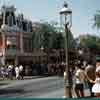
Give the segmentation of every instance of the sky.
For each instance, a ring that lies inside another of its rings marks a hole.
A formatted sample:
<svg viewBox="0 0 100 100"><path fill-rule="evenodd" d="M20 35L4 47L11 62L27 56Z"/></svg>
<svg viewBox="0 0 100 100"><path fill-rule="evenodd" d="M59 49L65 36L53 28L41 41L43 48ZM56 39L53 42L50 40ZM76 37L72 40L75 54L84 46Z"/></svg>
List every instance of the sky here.
<svg viewBox="0 0 100 100"><path fill-rule="evenodd" d="M100 0L4 0L0 0L0 7L3 4L10 5L14 4L17 9L16 13L20 13L22 12L25 16L26 18L30 19L34 22L42 20L45 21L55 21L59 23L60 22L59 13L59 12L63 5L64 1L66 1L68 4L70 9L71 7L72 11L72 26L71 30L74 36L75 37L76 37L82 34L88 34L86 33L91 34L98 35L100 34L99 30L96 30L98 29L92 27L93 25L93 17L96 12L100 9Z"/></svg>

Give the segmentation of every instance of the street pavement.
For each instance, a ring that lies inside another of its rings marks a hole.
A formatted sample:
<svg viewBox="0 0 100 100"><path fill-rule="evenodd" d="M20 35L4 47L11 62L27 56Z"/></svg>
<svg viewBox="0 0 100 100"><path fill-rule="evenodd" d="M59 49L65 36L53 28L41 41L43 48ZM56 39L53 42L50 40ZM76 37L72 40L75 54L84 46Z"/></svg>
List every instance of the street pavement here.
<svg viewBox="0 0 100 100"><path fill-rule="evenodd" d="M0 86L0 98L62 98L64 95L64 82L63 77L51 76L53 77L41 77L37 76L39 77L25 77L25 80L12 80L14 81L8 80L0 82L1 83ZM85 96L89 96L90 94L88 89L85 89Z"/></svg>
<svg viewBox="0 0 100 100"><path fill-rule="evenodd" d="M11 82L9 83L11 84L0 85L0 98L4 98L2 97L7 98L62 98L62 97L64 93L63 90L64 92L63 81L63 77L58 77L54 76L56 77L50 77L40 78L20 80L15 80Z"/></svg>

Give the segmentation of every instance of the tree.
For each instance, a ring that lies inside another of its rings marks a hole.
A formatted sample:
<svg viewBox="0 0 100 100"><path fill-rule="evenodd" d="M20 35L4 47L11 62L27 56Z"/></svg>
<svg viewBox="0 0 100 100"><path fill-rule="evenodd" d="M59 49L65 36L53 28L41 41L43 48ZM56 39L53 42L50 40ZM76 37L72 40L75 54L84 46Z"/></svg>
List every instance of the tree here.
<svg viewBox="0 0 100 100"><path fill-rule="evenodd" d="M61 49L62 48L63 50L64 46L64 38L62 34L63 33L54 33L56 34L52 34L52 41L53 39L52 44L52 48L57 49Z"/></svg>
<svg viewBox="0 0 100 100"><path fill-rule="evenodd" d="M36 27L34 31L33 29L34 36L33 40L34 38L34 46L36 42L37 43L35 47L40 48L42 45L45 49L46 48L50 49L53 48L53 44L56 44L54 43L58 36L58 34L56 33L58 33L54 24L51 24L47 22L41 22L43 23L38 23L34 24L37 25L34 27Z"/></svg>
<svg viewBox="0 0 100 100"><path fill-rule="evenodd" d="M81 48L87 48L93 53L98 53L100 50L100 38L96 36L90 35L83 35L79 37L80 39L80 44L79 44Z"/></svg>
<svg viewBox="0 0 100 100"><path fill-rule="evenodd" d="M42 22L43 23L39 22L41 23L35 23L35 29L33 31L33 41L34 47L39 48L41 48L42 45L44 48L53 49L59 49L64 48L64 44L65 46L64 41L64 35L63 34L65 33L59 32L59 28L57 26L57 22L55 25L54 23ZM74 48L75 46L75 42L72 34L70 30L69 29L68 33L65 34L68 34L69 48Z"/></svg>
<svg viewBox="0 0 100 100"><path fill-rule="evenodd" d="M62 28L58 27L57 23L53 22L52 23L44 22L37 22L39 23L34 23L33 26L33 48L40 49L42 47L44 48L44 52L48 55L47 60L49 57L50 53L58 54L59 51L59 55L61 55L60 59L59 57L60 61L62 57L62 54L64 59L62 59L64 62L65 57L65 42L64 37L65 39L65 34L68 34L68 47L69 51L74 49L76 45L76 43L74 39L71 31L69 30L68 29L68 33L64 33L64 31L60 32L60 29ZM71 57L71 53L69 56ZM63 53L60 53L61 52Z"/></svg>
<svg viewBox="0 0 100 100"><path fill-rule="evenodd" d="M94 16L94 25L92 26L97 27L98 30L100 27L100 10L98 10L96 14Z"/></svg>

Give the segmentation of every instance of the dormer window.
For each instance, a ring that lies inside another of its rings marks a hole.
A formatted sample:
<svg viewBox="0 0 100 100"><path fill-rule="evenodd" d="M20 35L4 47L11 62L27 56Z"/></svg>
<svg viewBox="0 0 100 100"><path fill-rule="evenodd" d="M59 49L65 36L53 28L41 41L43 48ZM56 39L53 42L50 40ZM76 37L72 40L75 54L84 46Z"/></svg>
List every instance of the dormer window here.
<svg viewBox="0 0 100 100"><path fill-rule="evenodd" d="M10 25L8 26L16 25L15 14L16 13L14 13L16 9L12 6L9 7L3 6L2 9L3 20L3 24Z"/></svg>
<svg viewBox="0 0 100 100"><path fill-rule="evenodd" d="M8 22L9 12L5 12L5 24L8 25Z"/></svg>
<svg viewBox="0 0 100 100"><path fill-rule="evenodd" d="M16 25L15 17L13 12L10 12L8 17L7 15L7 17L8 25L11 26Z"/></svg>
<svg viewBox="0 0 100 100"><path fill-rule="evenodd" d="M23 30L26 31L27 31L27 23L24 21L22 22L23 26Z"/></svg>
<svg viewBox="0 0 100 100"><path fill-rule="evenodd" d="M30 32L32 32L32 22L29 23Z"/></svg>
<svg viewBox="0 0 100 100"><path fill-rule="evenodd" d="M0 15L0 29L3 23L3 15Z"/></svg>
<svg viewBox="0 0 100 100"><path fill-rule="evenodd" d="M9 26L13 26L13 18L11 14L7 17L7 21Z"/></svg>

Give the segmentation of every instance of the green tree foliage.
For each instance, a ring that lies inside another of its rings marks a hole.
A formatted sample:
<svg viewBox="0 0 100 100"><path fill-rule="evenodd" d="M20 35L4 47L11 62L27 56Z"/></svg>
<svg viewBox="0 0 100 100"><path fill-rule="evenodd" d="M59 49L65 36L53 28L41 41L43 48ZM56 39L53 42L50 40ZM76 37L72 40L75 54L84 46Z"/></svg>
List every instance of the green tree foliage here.
<svg viewBox="0 0 100 100"><path fill-rule="evenodd" d="M33 42L34 48L41 48L41 46L45 48L43 49L60 49L64 48L64 44L65 46L64 41L64 37L63 33L62 33L58 31L60 29L57 29L57 22L56 24L52 23L54 24L46 22L41 22L43 23L39 22L41 23L35 23L35 29L33 29ZM75 46L75 42L71 32L70 31L67 33L69 37L69 44L70 48L73 48Z"/></svg>
<svg viewBox="0 0 100 100"><path fill-rule="evenodd" d="M53 24L49 24L48 22L41 22L43 23L39 22L41 23L35 23L35 30L33 30L34 37L33 38L34 42L33 40L34 44L33 42L35 48L41 48L41 46L42 46L47 49L53 48L52 47L52 45L54 41L54 35L56 39L56 35L55 34L57 33L56 29Z"/></svg>
<svg viewBox="0 0 100 100"><path fill-rule="evenodd" d="M90 35L84 35L80 37L80 47L84 48L88 48L91 52L95 53L100 52L100 38L96 36Z"/></svg>
<svg viewBox="0 0 100 100"><path fill-rule="evenodd" d="M92 26L97 27L98 30L100 27L100 10L98 10L96 14L94 16L94 25Z"/></svg>
<svg viewBox="0 0 100 100"><path fill-rule="evenodd" d="M53 40L52 44L52 48L57 49L64 48L64 38L62 34L63 33L54 33L56 34L52 34L52 38L51 39Z"/></svg>

